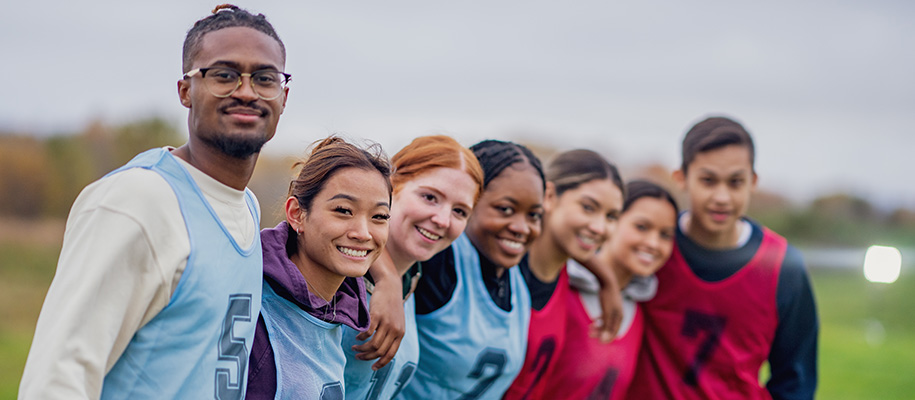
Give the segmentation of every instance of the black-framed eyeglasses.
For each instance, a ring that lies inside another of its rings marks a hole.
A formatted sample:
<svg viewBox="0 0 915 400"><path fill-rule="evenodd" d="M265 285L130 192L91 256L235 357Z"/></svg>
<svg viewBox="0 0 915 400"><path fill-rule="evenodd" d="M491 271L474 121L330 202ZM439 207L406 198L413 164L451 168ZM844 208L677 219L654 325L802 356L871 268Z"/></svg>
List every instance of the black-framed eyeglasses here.
<svg viewBox="0 0 915 400"><path fill-rule="evenodd" d="M209 92L216 97L223 98L231 96L243 84L242 77L248 77L253 91L260 98L267 101L276 99L282 95L287 84L291 78L290 74L272 70L261 70L250 73L242 73L234 69L225 67L195 68L184 75L184 79L189 79L199 74Z"/></svg>

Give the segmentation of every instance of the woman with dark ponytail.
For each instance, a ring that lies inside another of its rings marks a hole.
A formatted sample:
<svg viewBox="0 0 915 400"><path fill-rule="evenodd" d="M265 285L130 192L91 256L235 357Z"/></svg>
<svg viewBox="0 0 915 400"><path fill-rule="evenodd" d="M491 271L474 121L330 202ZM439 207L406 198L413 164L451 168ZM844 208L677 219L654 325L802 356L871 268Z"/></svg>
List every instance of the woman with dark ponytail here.
<svg viewBox="0 0 915 400"><path fill-rule="evenodd" d="M263 299L251 353L246 399L253 399L342 399L345 355L341 346L344 326L365 331L369 323L365 286L361 278L382 252L387 241L392 188L390 164L377 145L367 151L336 137L330 137L315 145L309 157L298 163L302 169L291 183L285 206L286 219L274 228L261 231L263 254Z"/></svg>
<svg viewBox="0 0 915 400"><path fill-rule="evenodd" d="M543 234L535 240L528 255L521 261L520 268L531 294L532 310L524 367L505 395L504 399L565 399L566 389L550 385L561 368L574 367L557 365L557 360L564 351L568 314L566 298L570 290L566 266L570 259L587 260L593 257L611 234L623 205L622 180L616 167L599 154L589 150L573 150L558 154L546 169L547 184L544 207ZM588 319L585 329L591 325Z"/></svg>
<svg viewBox="0 0 915 400"><path fill-rule="evenodd" d="M626 185L626 197L616 230L597 256L603 264L609 266L623 290L623 323L613 343L602 343L589 336L588 324L602 312L596 304L597 283L593 275L580 266L570 263L569 275L575 287L567 294L564 306L568 313L568 321L565 327L566 343L556 362L556 368L550 379L549 392L562 399L590 399L595 398L616 400L625 398L635 373L635 369L644 334L644 316L638 303L650 300L657 290L657 280L654 275L672 255L678 205L666 190L651 182L636 179ZM580 361L587 356L588 362Z"/></svg>

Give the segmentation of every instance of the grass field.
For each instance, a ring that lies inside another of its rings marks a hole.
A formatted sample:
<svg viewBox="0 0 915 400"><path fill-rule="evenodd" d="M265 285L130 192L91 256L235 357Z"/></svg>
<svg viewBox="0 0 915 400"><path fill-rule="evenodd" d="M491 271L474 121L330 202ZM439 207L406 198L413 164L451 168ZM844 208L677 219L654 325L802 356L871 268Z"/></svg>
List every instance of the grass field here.
<svg viewBox="0 0 915 400"><path fill-rule="evenodd" d="M867 283L859 271L811 269L821 322L820 353L820 383L817 398L829 400L854 399L911 399L915 390L915 277L912 270L904 270L901 279L890 286ZM58 241L62 232L60 224L53 224L34 234L0 234L0 322L0 399L14 399L42 301L52 278L59 250Z"/></svg>
<svg viewBox="0 0 915 400"><path fill-rule="evenodd" d="M820 387L817 398L826 399L911 399L915 390L915 321L915 277L910 269L895 283L889 285L867 283L860 272L814 269L812 273L821 321L820 354Z"/></svg>

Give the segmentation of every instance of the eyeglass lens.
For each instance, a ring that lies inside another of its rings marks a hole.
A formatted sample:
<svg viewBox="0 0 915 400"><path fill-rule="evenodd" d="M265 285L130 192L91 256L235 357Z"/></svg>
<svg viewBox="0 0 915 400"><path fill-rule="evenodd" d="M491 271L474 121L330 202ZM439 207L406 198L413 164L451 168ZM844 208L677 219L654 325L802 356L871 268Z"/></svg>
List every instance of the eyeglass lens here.
<svg viewBox="0 0 915 400"><path fill-rule="evenodd" d="M241 76L250 74L242 74L232 69L218 68L211 68L206 71L203 77L205 83L209 91L214 95L220 97L228 97L238 89L242 84ZM256 71L250 75L250 82L253 90L259 97L265 100L273 100L281 95L284 87L285 78L281 73L274 71Z"/></svg>

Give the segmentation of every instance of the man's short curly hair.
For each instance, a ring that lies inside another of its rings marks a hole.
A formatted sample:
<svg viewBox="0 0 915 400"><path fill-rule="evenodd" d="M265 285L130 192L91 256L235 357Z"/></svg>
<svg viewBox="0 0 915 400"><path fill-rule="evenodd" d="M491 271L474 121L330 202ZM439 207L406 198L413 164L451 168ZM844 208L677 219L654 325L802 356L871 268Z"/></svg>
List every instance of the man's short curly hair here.
<svg viewBox="0 0 915 400"><path fill-rule="evenodd" d="M193 61L200 49L200 41L205 34L225 28L236 27L245 27L257 30L273 38L279 43L284 61L286 56L285 46L272 26L263 14L254 15L245 10L230 4L223 4L214 8L211 15L197 21L187 34L183 45L182 62L183 73L190 71Z"/></svg>

